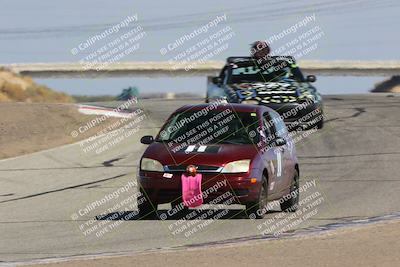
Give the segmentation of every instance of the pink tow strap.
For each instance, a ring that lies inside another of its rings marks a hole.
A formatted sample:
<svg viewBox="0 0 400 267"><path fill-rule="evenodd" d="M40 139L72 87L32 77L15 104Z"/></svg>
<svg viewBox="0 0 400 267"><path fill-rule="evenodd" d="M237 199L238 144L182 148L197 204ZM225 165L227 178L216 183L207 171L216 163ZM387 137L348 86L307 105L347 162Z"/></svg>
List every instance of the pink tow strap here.
<svg viewBox="0 0 400 267"><path fill-rule="evenodd" d="M201 185L202 179L202 175L198 173L197 173L193 176L185 174L182 174L181 178L182 184L182 197L184 205L188 207L193 207L191 208L197 207L203 204L203 199Z"/></svg>

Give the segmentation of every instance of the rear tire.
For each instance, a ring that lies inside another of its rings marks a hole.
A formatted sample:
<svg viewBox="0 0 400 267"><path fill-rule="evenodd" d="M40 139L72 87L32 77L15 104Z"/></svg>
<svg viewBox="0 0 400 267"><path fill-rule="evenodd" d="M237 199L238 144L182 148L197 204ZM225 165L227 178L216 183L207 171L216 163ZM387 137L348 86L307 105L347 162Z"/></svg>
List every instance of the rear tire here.
<svg viewBox="0 0 400 267"><path fill-rule="evenodd" d="M290 198L286 199L282 201L280 205L281 206L281 210L285 212L296 212L298 208L299 198L299 175L297 170L295 170L295 172L292 183L291 182L290 194ZM293 198L292 196L292 192L295 196Z"/></svg>
<svg viewBox="0 0 400 267"><path fill-rule="evenodd" d="M262 219L264 216L266 212L267 202L267 196L268 198L267 189L268 189L267 180L264 174L263 175L262 180L262 184L260 190L258 198L255 202L251 202L246 204L246 212L249 218L252 219Z"/></svg>

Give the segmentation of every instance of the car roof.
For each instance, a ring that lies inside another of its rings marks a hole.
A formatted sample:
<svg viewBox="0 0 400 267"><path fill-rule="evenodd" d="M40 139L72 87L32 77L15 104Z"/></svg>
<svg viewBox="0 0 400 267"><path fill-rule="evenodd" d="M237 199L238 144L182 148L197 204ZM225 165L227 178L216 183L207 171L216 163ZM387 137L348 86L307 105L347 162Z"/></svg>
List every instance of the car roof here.
<svg viewBox="0 0 400 267"><path fill-rule="evenodd" d="M225 110L229 108L232 109L237 112L255 112L259 110L264 111L273 111L272 109L264 106L258 105L236 104L238 103L225 103L217 105L216 101L213 103L208 103L193 105L186 105L181 107L173 113L180 112L191 110L201 110L211 106L215 106L217 106L211 110L214 110L221 111Z"/></svg>

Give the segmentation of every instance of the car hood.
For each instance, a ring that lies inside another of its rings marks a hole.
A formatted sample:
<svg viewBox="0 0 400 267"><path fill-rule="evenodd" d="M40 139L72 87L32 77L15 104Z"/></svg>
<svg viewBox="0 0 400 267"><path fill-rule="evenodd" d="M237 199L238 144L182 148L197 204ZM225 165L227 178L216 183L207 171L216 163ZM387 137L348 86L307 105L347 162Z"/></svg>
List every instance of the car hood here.
<svg viewBox="0 0 400 267"><path fill-rule="evenodd" d="M311 99L314 97L311 92L311 86L306 82L299 82L292 80L286 80L288 81L272 82L264 82L244 83L232 84L228 86L233 90L234 90L237 95L240 102L246 100L256 100L259 104L266 103L285 103L306 101L307 99Z"/></svg>
<svg viewBox="0 0 400 267"><path fill-rule="evenodd" d="M192 164L199 165L222 166L229 162L246 159L252 159L257 155L258 151L256 145L251 144L239 145L228 144L214 145L204 145L205 149L202 153L200 147L201 146L197 145L188 149L188 146L179 146L170 148L167 143L153 142L146 150L143 155L143 157L154 159L159 161L163 165L187 165Z"/></svg>

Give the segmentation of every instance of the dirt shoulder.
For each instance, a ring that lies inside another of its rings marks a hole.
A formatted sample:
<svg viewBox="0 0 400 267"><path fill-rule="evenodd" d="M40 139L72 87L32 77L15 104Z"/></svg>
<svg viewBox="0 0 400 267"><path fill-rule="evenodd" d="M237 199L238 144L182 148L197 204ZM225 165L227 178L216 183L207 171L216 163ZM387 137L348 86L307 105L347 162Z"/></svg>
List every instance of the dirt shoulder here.
<svg viewBox="0 0 400 267"><path fill-rule="evenodd" d="M400 266L400 243L399 239L400 221L393 222L350 229L340 230L327 234L299 238L264 241L256 243L218 248L205 248L180 251L162 252L154 252L129 256L112 257L86 260L75 260L67 262L45 264L46 267L88 267L95 266L99 267L114 266L227 266L294 266L298 267L307 266Z"/></svg>
<svg viewBox="0 0 400 267"><path fill-rule="evenodd" d="M96 117L91 115L85 115L78 112L76 105L70 104L55 104L33 103L17 103L0 103L0 159L21 155L76 142L94 135L117 120L111 118L102 123L91 128L83 134L80 134L75 138L71 136L71 132L78 129Z"/></svg>

